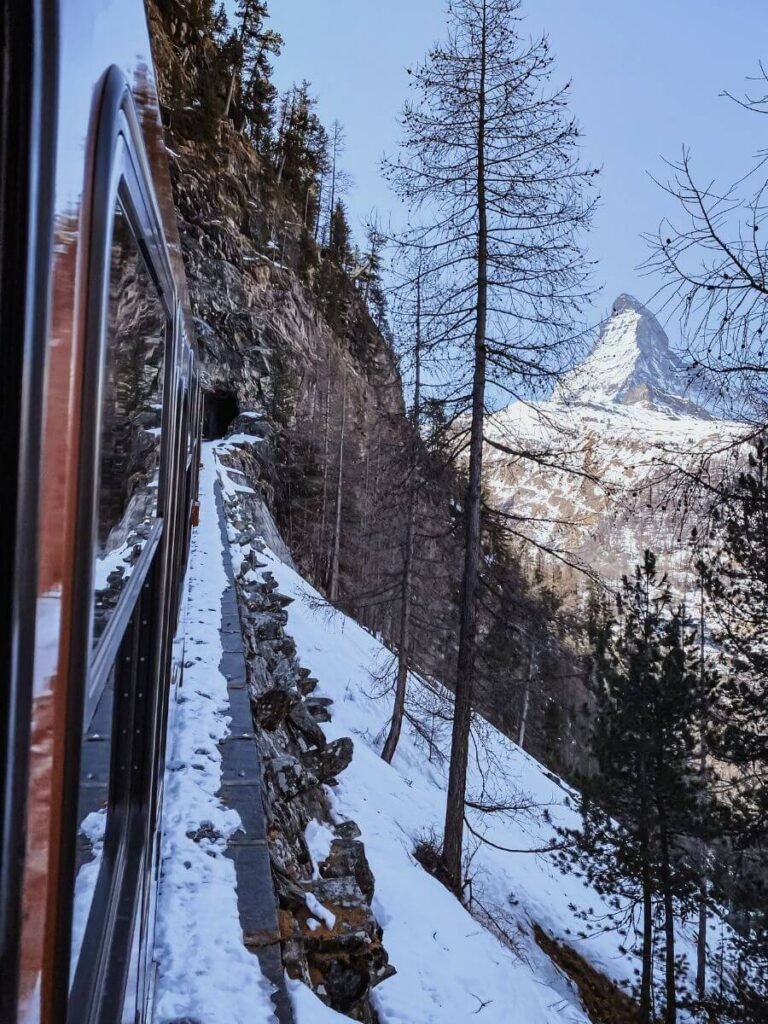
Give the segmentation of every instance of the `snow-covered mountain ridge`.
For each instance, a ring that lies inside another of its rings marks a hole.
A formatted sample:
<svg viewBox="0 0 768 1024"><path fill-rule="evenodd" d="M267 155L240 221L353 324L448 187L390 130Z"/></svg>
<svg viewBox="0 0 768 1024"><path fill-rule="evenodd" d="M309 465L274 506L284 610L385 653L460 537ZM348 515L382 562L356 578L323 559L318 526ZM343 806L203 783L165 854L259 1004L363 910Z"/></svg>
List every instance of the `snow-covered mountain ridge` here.
<svg viewBox="0 0 768 1024"><path fill-rule="evenodd" d="M610 579L627 570L646 546L679 560L686 557L678 532L677 501L672 484L675 469L711 453L715 466L728 445L744 431L743 425L717 418L688 394L688 378L681 360L671 348L668 337L654 315L630 295L621 295L614 304L612 314L603 324L589 357L563 378L548 401L513 404L490 417L486 425L486 483L495 506L520 519L520 533L573 555Z"/></svg>

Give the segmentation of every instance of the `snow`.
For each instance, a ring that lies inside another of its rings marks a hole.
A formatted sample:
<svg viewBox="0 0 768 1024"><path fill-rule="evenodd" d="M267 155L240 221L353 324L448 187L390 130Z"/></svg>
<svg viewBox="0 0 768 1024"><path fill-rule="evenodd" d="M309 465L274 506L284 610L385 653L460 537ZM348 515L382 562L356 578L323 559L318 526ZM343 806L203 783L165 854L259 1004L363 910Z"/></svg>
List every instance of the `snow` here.
<svg viewBox="0 0 768 1024"><path fill-rule="evenodd" d="M205 444L200 484L201 522L193 534L189 571L186 643L187 660L183 682L172 710L163 816L162 872L159 892L155 957L158 967L155 1016L158 1021L185 1018L211 1024L259 1024L274 1020L269 986L262 977L257 958L244 947L238 912L234 861L224 856L227 840L242 826L237 812L222 805L216 795L221 785L221 756L217 745L228 733L227 681L218 669L223 652L219 633L221 596L228 583L222 560L222 543L214 496L216 473L213 445ZM194 841L189 835L207 824L222 838Z"/></svg>
<svg viewBox="0 0 768 1024"><path fill-rule="evenodd" d="M305 837L314 867L314 878L320 878L318 865L327 859L330 853L331 845L334 838L334 833L329 827L318 821L312 820L308 823L305 832Z"/></svg>
<svg viewBox="0 0 768 1024"><path fill-rule="evenodd" d="M95 559L94 572L94 588L97 592L107 588L109 576L116 570L120 568L124 569L122 579L126 583L132 572L132 567L130 560L133 551L134 543L126 541L110 552L98 553Z"/></svg>
<svg viewBox="0 0 768 1024"><path fill-rule="evenodd" d="M328 793L337 823L352 818L359 824L376 882L373 910L384 929L384 942L398 974L375 989L373 999L382 1024L465 1024L481 1011L484 1024L508 1024L513 1006L516 1019L531 1024L587 1024L575 987L537 946L532 935L533 923L572 945L595 966L620 983L631 977L639 959L618 949L631 941L613 931L579 939L583 924L573 908L594 908L597 914L609 914L607 903L574 875L562 875L547 856L534 853L506 853L483 845L472 859L473 893L512 934L516 950L505 947L415 861L412 852L417 839L441 831L445 804L446 764L427 752L407 723L392 767L380 760L379 751L392 708L390 697L374 697L372 676L387 655L378 640L348 617L330 608L317 591L267 549L258 555L286 595L292 597L287 630L295 639L301 660L320 681L316 694L333 698L333 722L323 727L329 740L350 734L356 746L352 763ZM472 827L498 845L518 850L544 849L557 840L555 825L576 825L575 793L487 723L477 720L469 779L469 796L493 802L505 796L528 807L512 814L470 815ZM298 1024L317 1024L316 1004L292 987ZM308 841L315 865L324 854L327 837L319 828L308 828ZM679 930L680 951L694 959L694 924ZM428 697L427 684L413 675L409 682L415 705Z"/></svg>
<svg viewBox="0 0 768 1024"><path fill-rule="evenodd" d="M58 671L62 597L62 591L60 585L50 589L38 597L36 605L36 623L35 627L36 647L33 675L33 696L36 700L51 692L51 681Z"/></svg>
<svg viewBox="0 0 768 1024"><path fill-rule="evenodd" d="M555 390L554 400L582 400L586 397L593 402L626 400L632 390L644 385L652 389L663 406L667 397L684 395L688 384L680 358L671 351L667 335L651 312L630 295L621 295L614 304L612 314L603 324L596 343L589 357L563 379Z"/></svg>
<svg viewBox="0 0 768 1024"><path fill-rule="evenodd" d="M259 444L263 443L263 438L255 435L244 433L238 433L226 437L223 442L225 445L236 444ZM249 415L251 414L240 414L242 416ZM254 418L259 418L257 417L253 414Z"/></svg>
<svg viewBox="0 0 768 1024"><path fill-rule="evenodd" d="M107 818L106 807L87 815L80 824L79 831L90 841L92 860L82 865L78 871L75 883L75 892L73 904L71 972L75 969L79 958L88 918L103 857L103 849Z"/></svg>
<svg viewBox="0 0 768 1024"><path fill-rule="evenodd" d="M520 534L584 561L610 580L630 569L645 547L653 547L668 566L684 574L685 552L679 542L680 523L674 512L680 499L670 471L707 455L713 473L728 456L728 448L744 436L744 424L713 417L707 408L696 404L687 392L688 382L680 360L671 350L667 336L654 316L631 296L619 296L587 360L564 377L548 401L517 402L490 416L486 423L485 473L495 505L515 517ZM492 447L494 441L509 451Z"/></svg>
<svg viewBox="0 0 768 1024"><path fill-rule="evenodd" d="M305 896L305 902L310 912L316 919L324 924L326 928L330 930L334 928L336 919L334 914L327 909L317 898L314 894L308 892Z"/></svg>
<svg viewBox="0 0 768 1024"><path fill-rule="evenodd" d="M300 1024L349 1024L349 1018L325 1006L307 986L299 981L287 981L288 989L296 1021Z"/></svg>
<svg viewBox="0 0 768 1024"><path fill-rule="evenodd" d="M417 863L412 853L418 840L441 834L445 804L447 736L438 718L430 751L407 722L392 766L378 755L391 713L391 695L376 696L376 674L390 654L375 637L326 602L299 574L269 549L259 550L259 560L291 599L287 632L294 638L301 661L319 681L317 695L332 698L332 722L322 726L329 740L351 735L356 748L352 763L328 794L335 823L352 819L359 824L376 883L373 910L384 931L384 943L397 974L377 987L372 996L381 1024L508 1024L513 1019L529 1024L589 1024L574 985L535 944L533 924L575 947L590 962L620 983L631 977L639 959L619 947L631 947L632 939L608 930L584 939L577 909L593 908L597 916L611 912L605 900L574 875L562 875L546 853L502 851L467 838L474 899L502 926L512 941L505 944ZM195 658L187 670L173 722L164 816L163 871L159 901L156 959L159 964L157 1021L185 1017L211 1024L258 1024L272 1019L268 991L255 958L244 949L237 913L235 868L223 854L227 839L239 826L238 816L219 803L220 759L216 744L227 731L226 683L218 669L221 653L217 609L226 580L221 562L221 537L213 506L213 485L217 471L231 503L240 498L215 454L221 442L205 445L201 483L201 524L194 536L190 572L187 653ZM480 718L474 722L468 788L474 801L515 803L520 809L507 813L469 812L469 825L492 843L518 851L545 850L557 841L556 827L577 825L576 793ZM287 982L297 1024L332 1024L348 1019L330 1010L302 982ZM325 824L309 823L305 835L315 871L327 855L333 834ZM431 706L448 695L412 674L408 683L414 705ZM679 928L679 950L695 963L695 932L693 922ZM334 916L311 894L306 895L310 914L330 928ZM186 835L208 821L222 838L195 843ZM239 562L243 550L229 530L230 542ZM709 937L714 949L719 927L713 924Z"/></svg>

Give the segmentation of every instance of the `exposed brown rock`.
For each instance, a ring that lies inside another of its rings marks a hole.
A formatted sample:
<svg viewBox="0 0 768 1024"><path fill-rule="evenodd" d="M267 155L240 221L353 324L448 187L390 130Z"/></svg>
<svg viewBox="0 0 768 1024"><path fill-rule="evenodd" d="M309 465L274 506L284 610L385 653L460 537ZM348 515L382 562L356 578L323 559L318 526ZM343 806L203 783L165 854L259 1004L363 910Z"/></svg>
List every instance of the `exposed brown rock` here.
<svg viewBox="0 0 768 1024"><path fill-rule="evenodd" d="M534 936L537 943L559 968L575 982L585 1009L593 1024L638 1024L638 1006L632 999L619 989L617 985L600 972L571 947L563 943L559 943L546 933L539 925L534 924Z"/></svg>

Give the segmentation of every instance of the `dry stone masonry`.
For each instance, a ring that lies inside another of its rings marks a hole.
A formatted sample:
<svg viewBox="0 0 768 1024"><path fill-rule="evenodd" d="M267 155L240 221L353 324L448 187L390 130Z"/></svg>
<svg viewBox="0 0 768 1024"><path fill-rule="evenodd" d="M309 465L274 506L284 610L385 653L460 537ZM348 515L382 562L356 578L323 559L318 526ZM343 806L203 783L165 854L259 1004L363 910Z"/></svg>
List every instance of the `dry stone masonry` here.
<svg viewBox="0 0 768 1024"><path fill-rule="evenodd" d="M355 754L352 740L344 737L328 742L319 723L332 720L333 701L315 694L317 681L297 659L296 646L288 631L291 599L279 592L278 585L259 555L264 546L259 533L276 531L259 495L242 493L225 501L228 521L236 539L231 547L244 644L252 715L264 766L264 787L271 866L277 900L283 964L290 977L304 980L331 1008L365 1024L377 1024L370 997L371 989L394 973L383 944L382 930L371 908L375 884L358 826L352 821L333 823L324 787L333 787ZM304 834L313 818L334 831L327 857L315 865ZM253 444L218 452L234 479L259 443L256 437ZM255 479L254 464L249 463L249 481Z"/></svg>

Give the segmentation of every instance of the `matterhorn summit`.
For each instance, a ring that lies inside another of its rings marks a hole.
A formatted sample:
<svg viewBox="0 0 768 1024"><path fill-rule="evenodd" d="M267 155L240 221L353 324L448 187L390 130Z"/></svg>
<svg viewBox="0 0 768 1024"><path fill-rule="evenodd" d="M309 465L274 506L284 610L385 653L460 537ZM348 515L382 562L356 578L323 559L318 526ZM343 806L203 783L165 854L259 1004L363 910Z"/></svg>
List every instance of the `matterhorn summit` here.
<svg viewBox="0 0 768 1024"><path fill-rule="evenodd" d="M517 402L490 416L486 423L486 488L498 508L514 517L518 534L589 566L605 578L614 579L632 568L646 546L660 554L680 548L674 535L674 517L655 513L654 502L665 508L675 468L691 465L705 453L712 453L711 468L714 473L726 439L741 437L743 425L720 419L689 394L689 375L656 317L634 297L623 293L615 302L587 358L562 378L548 401Z"/></svg>
<svg viewBox="0 0 768 1024"><path fill-rule="evenodd" d="M614 303L611 314L603 324L591 353L585 361L565 376L555 389L553 401L576 402L616 403L626 405L638 405L671 413L708 416L706 412L687 397L689 378L681 360L671 349L668 337L656 318L647 308L631 295L621 294Z"/></svg>

